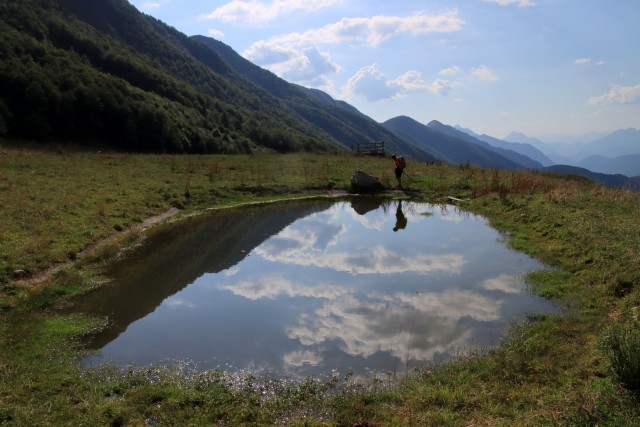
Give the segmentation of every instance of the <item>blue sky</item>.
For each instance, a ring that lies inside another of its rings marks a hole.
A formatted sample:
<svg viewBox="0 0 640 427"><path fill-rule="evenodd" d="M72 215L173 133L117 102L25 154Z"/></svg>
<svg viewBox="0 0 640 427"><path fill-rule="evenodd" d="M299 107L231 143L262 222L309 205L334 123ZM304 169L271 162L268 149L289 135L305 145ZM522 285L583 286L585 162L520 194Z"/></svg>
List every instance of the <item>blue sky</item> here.
<svg viewBox="0 0 640 427"><path fill-rule="evenodd" d="M634 0L392 0L129 0L141 11L159 19L188 35L202 34L221 40L246 58L290 82L324 90L335 98L344 100L379 122L401 115L409 116L422 123L437 120L450 125L460 125L501 139L513 130L541 138L611 131L623 128L640 128L640 1Z"/></svg>

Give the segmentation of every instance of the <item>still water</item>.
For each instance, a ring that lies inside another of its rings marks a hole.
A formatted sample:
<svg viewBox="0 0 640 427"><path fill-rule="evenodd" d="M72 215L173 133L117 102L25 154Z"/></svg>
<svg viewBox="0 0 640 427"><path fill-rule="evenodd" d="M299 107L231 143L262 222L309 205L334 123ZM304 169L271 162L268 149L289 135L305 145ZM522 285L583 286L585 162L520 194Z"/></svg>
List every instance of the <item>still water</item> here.
<svg viewBox="0 0 640 427"><path fill-rule="evenodd" d="M87 359L87 363L145 364L189 360L200 369L247 369L283 375L318 375L334 370L364 374L368 371L397 372L475 348L496 345L504 334L508 323L532 313L557 313L552 303L529 294L521 277L524 273L545 268L538 261L505 247L499 234L481 217L463 212L452 206L362 198L345 201L311 201L282 203L218 211L158 228L131 257L117 264L109 274L113 283L81 298L74 310L109 316L112 325L91 341L100 354Z"/></svg>

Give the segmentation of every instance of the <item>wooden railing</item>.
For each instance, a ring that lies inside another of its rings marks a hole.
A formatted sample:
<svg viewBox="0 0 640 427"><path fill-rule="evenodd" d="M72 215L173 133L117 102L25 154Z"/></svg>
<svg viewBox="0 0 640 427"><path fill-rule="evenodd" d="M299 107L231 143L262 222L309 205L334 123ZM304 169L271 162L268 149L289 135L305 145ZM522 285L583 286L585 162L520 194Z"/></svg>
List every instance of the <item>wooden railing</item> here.
<svg viewBox="0 0 640 427"><path fill-rule="evenodd" d="M357 154L368 155L384 156L385 154L384 141L376 142L358 143L357 145L356 152Z"/></svg>

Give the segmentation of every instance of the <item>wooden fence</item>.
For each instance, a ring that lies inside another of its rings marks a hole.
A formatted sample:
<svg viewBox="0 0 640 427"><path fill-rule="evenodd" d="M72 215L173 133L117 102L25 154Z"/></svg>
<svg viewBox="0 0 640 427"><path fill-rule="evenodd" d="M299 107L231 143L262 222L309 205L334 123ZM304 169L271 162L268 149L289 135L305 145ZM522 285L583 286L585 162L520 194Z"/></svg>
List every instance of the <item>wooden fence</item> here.
<svg viewBox="0 0 640 427"><path fill-rule="evenodd" d="M358 154L367 155L384 156L385 154L384 141L376 142L359 143L357 144L356 153Z"/></svg>

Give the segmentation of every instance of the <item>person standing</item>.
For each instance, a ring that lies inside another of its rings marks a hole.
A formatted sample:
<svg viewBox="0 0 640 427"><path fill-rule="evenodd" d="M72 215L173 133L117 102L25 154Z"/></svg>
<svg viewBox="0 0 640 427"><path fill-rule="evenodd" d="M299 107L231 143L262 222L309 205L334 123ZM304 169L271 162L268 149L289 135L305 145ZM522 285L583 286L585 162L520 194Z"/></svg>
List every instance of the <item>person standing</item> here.
<svg viewBox="0 0 640 427"><path fill-rule="evenodd" d="M406 162L403 157L404 156L399 156L395 154L394 154L390 157L394 160L395 170L395 174L397 181L398 185L397 185L396 189L402 189L402 177L404 169L406 166Z"/></svg>

